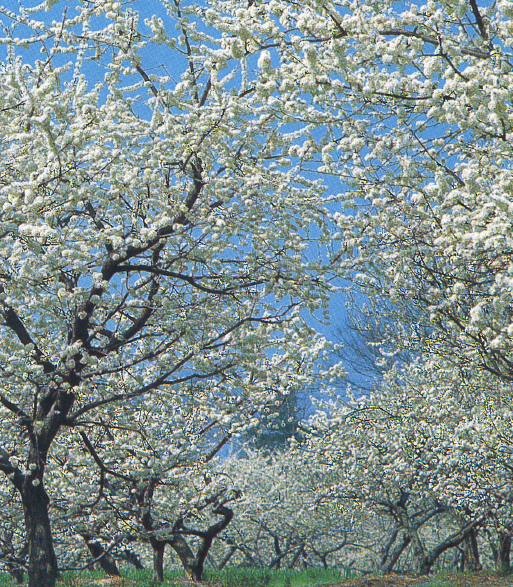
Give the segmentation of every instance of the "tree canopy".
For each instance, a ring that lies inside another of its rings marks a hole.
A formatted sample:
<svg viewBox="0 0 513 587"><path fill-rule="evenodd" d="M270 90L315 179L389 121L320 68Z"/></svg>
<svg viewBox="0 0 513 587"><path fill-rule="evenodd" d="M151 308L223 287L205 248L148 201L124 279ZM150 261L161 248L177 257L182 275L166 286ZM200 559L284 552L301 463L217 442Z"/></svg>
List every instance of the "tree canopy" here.
<svg viewBox="0 0 513 587"><path fill-rule="evenodd" d="M134 8L113 2L67 4L48 2L35 9L2 10L8 59L2 66L1 113L1 280L2 348L0 352L2 421L0 465L22 497L28 542L30 586L53 586L57 570L50 532L43 472L50 454L67 449L59 441L64 427L79 436L103 477L113 469L99 450L112 440L132 454L141 440L148 456L134 455L135 477L122 473L124 481L135 485L187 464L208 461L229 439L257 423L259 409L309 381L312 365L327 343L305 323L304 311L313 313L327 303L331 270L328 250L335 246L328 231L329 215L323 204L324 188L301 171L311 155L306 152L293 167L283 167L279 146L283 140L293 143L308 130L293 130L261 92L269 73L256 69L242 79L239 62L222 75L224 65L235 60L220 33L201 32L198 25L209 24L204 8L163 2L166 24L156 16L141 22ZM144 407L143 422L165 412L167 420L142 431L136 412ZM177 55L184 68L179 74L167 72L163 57ZM322 260L307 254L310 238L325 249ZM156 62L145 54L152 45L166 49ZM118 461L130 469L128 458Z"/></svg>
<svg viewBox="0 0 513 587"><path fill-rule="evenodd" d="M47 0L38 6L0 7L4 59L0 69L0 331L0 469L5 475L0 498L17 509L5 527L17 540L13 561L28 558L29 587L54 587L59 566L52 536L62 531L66 499L76 504L74 528L94 557L113 567L100 540L149 543L155 558L156 578L160 579L164 547L172 546L190 575L199 579L209 548L231 521L240 490L213 460L234 437L247 438L278 405L322 380L325 393L342 374L341 366L326 367L329 346L315 320L328 319L329 299L345 284L366 295L387 368L372 397L352 402L345 397L323 407L304 425L305 444L292 446L288 463L279 466L281 456L258 456L272 469L289 471L291 464L311 459L322 503L349 499L395 520L380 567L391 569L407 547L411 548L418 572L427 572L442 552L464 543L473 550L478 532L493 520L502 539L511 535L509 396L513 378L512 90L513 11L507 0L480 7L475 0L398 3L390 1L231 0L127 2ZM445 520L453 533L427 548L421 529L434 518ZM324 565L331 547L293 529L289 545L316 548ZM264 521L269 536L291 526Z"/></svg>

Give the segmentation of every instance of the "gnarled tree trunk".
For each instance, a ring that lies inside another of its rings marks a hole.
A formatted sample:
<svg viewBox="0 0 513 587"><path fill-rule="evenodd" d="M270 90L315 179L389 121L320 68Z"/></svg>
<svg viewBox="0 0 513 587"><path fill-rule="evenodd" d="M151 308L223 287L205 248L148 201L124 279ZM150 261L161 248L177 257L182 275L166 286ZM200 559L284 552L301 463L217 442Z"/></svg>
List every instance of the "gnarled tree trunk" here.
<svg viewBox="0 0 513 587"><path fill-rule="evenodd" d="M92 535L85 532L81 534L94 560L97 560L100 567L108 576L121 576L116 563L116 562L110 553L106 551L99 541Z"/></svg>
<svg viewBox="0 0 513 587"><path fill-rule="evenodd" d="M395 511L398 521L404 530L409 543L411 544L413 557L414 573L420 575L426 574L430 571L426 567L426 554L423 542L418 531L420 526L418 522L414 524L407 511L406 507L407 497L402 496L401 501L395 504Z"/></svg>
<svg viewBox="0 0 513 587"><path fill-rule="evenodd" d="M382 555L379 564L379 568L380 572L386 575L392 573L395 566L401 555L409 544L410 544L411 540L407 533L403 532L402 536L399 542L396 543L399 528L395 529L389 541L382 550Z"/></svg>
<svg viewBox="0 0 513 587"><path fill-rule="evenodd" d="M185 579L193 581L201 581L204 561L199 561L182 535L175 535L169 542L170 545L177 554L184 569Z"/></svg>
<svg viewBox="0 0 513 587"><path fill-rule="evenodd" d="M224 505L218 505L212 512L223 516L222 520L211 526L205 531L192 530L185 527L182 520L176 521L173 531L175 536L167 542L175 551L179 557L184 569L186 578L195 581L201 581L205 562L214 538L227 527L233 517L233 511ZM184 537L186 535L193 535L201 538L201 544L196 555L195 555Z"/></svg>
<svg viewBox="0 0 513 587"><path fill-rule="evenodd" d="M483 514L479 516L455 533L444 540L429 552L424 562L423 571L421 574L427 574L440 555L448 549L459 546L469 535L471 533L476 531L484 522L487 516Z"/></svg>
<svg viewBox="0 0 513 587"><path fill-rule="evenodd" d="M490 545L492 550L497 572L502 575L510 574L511 570L511 559L512 537L511 533L507 530L498 530L498 537L497 544L490 542Z"/></svg>
<svg viewBox="0 0 513 587"><path fill-rule="evenodd" d="M41 480L35 487L29 478L22 486L21 494L24 513L28 547L28 565L29 587L55 587L58 572L57 561L54 550L48 509L49 499Z"/></svg>
<svg viewBox="0 0 513 587"><path fill-rule="evenodd" d="M462 544L464 560L464 566L466 570L473 572L480 571L482 567L480 560L477 538L478 529L473 527L463 540Z"/></svg>
<svg viewBox="0 0 513 587"><path fill-rule="evenodd" d="M150 541L153 551L153 581L158 582L163 582L164 578L164 558L166 542L160 541L152 537Z"/></svg>

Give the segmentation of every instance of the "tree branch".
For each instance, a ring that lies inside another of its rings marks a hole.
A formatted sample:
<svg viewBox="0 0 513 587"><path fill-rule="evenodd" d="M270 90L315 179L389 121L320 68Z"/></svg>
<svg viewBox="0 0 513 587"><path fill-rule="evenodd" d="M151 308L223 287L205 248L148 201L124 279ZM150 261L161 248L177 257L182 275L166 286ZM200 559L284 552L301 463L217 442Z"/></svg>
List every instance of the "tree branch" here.
<svg viewBox="0 0 513 587"><path fill-rule="evenodd" d="M131 271L137 271L148 272L155 275L171 277L185 281L194 287L206 293L218 294L220 295L249 288L264 283L264 280L258 280L238 286L232 286L221 289L209 288L198 283L198 279L202 279L205 277L194 277L167 270L158 268L151 265L136 264L138 265L120 265L115 270L116 273L121 272L127 273Z"/></svg>
<svg viewBox="0 0 513 587"><path fill-rule="evenodd" d="M10 461L10 455L4 448L0 447L0 471L6 474L10 479L13 485L20 491L21 491L24 481L24 477L21 471L18 467L13 465Z"/></svg>
<svg viewBox="0 0 513 587"><path fill-rule="evenodd" d="M416 31L411 31L404 29L393 29L388 29L379 31L379 34L386 36L402 36L421 39L421 40L436 47L440 44L438 38L422 34ZM482 52L477 50L461 47L460 50L462 54L479 58L485 59L490 57L490 52Z"/></svg>
<svg viewBox="0 0 513 587"><path fill-rule="evenodd" d="M88 451L97 465L103 473L106 473L121 479L130 483L133 483L134 481L131 477L118 473L108 468L103 462L94 448L84 431L80 431L79 433Z"/></svg>
<svg viewBox="0 0 513 587"><path fill-rule="evenodd" d="M134 391L126 394L117 394L104 399L95 401L85 405L67 418L64 422L65 425L72 426L76 424L76 419L88 412L100 406L119 401L124 401L138 397L163 385L176 385L196 379L206 379L221 374L225 370L230 368L234 365L230 364L223 367L207 373L202 374L196 373L171 380L167 380L168 377L194 356L192 352L176 366L153 382Z"/></svg>
<svg viewBox="0 0 513 587"><path fill-rule="evenodd" d="M479 31L482 37L487 40L489 39L483 19L478 8L476 0L470 0L470 4L473 12L476 19L476 22L478 26Z"/></svg>
<svg viewBox="0 0 513 587"><path fill-rule="evenodd" d="M33 346L32 356L37 363L43 366L44 373L47 374L55 371L56 367L50 362L42 359L43 354L34 341L28 332L22 321L13 308L4 302L2 302L3 309L1 312L5 320L5 324L14 332L18 339L24 346L31 345ZM4 293L4 288L0 284L0 293Z"/></svg>

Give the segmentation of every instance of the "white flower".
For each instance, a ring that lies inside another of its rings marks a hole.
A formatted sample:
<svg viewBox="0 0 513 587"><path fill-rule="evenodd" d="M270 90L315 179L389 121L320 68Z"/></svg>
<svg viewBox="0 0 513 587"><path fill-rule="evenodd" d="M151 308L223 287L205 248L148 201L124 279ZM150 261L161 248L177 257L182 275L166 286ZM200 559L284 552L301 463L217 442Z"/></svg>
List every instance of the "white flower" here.
<svg viewBox="0 0 513 587"><path fill-rule="evenodd" d="M258 67L263 70L265 71L270 70L272 61L270 52L267 50L263 50L260 55L258 61Z"/></svg>

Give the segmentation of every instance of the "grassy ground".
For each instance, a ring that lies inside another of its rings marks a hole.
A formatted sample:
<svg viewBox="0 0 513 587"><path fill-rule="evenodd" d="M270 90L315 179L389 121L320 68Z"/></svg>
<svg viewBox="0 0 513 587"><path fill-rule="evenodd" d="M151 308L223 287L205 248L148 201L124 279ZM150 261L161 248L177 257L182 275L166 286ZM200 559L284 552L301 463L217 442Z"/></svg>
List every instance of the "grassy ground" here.
<svg viewBox="0 0 513 587"><path fill-rule="evenodd" d="M231 568L221 572L205 570L204 575L205 587L209 585L217 587L313 587L319 585L341 582L347 575L337 570L310 569L305 571L287 570L271 571L264 569ZM151 578L151 570L123 573L123 579L105 577L105 573L97 572L71 573L64 573L61 579L58 583L59 587L115 587L185 587L193 584L183 580L183 571L178 570L165 573L165 583L154 583ZM0 578L0 587L13 586L7 574L2 574Z"/></svg>
<svg viewBox="0 0 513 587"><path fill-rule="evenodd" d="M305 571L282 570L278 571L232 568L222 572L206 571L204 587L374 587L513 587L513 577L499 577L490 572L485 571L473 575L442 572L430 577L410 577L402 575L354 577L348 577L346 572L335 570L310 569ZM126 573L123 578L108 578L102 573L69 573L64 575L59 583L59 587L191 587L198 584L184 581L182 572L178 571L166 573L165 582L161 584L153 583L150 570L140 572ZM8 575L0 575L0 587L12 586Z"/></svg>

